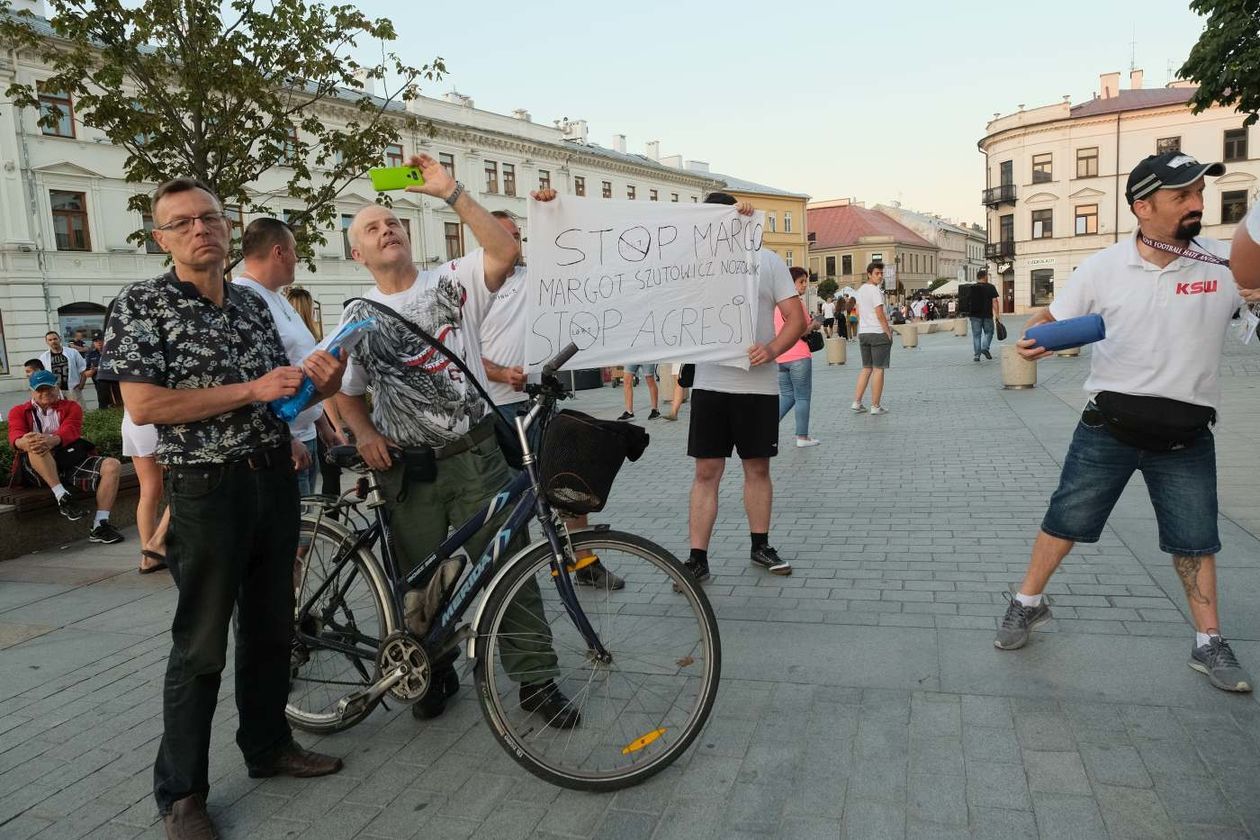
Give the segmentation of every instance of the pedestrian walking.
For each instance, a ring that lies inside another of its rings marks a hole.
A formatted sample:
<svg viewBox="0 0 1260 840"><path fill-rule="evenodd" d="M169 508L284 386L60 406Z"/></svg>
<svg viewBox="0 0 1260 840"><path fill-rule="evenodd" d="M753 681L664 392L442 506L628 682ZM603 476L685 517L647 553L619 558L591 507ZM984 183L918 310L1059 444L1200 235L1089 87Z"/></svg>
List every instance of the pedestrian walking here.
<svg viewBox="0 0 1260 840"><path fill-rule="evenodd" d="M817 329L819 325L817 320L806 315L806 325L801 338L777 357L779 388L779 421L790 411L795 411L795 445L800 448L817 446L820 442L809 435L810 408L812 389L812 354L804 339L804 335ZM808 283L808 271L795 265L789 270L801 302L802 312L805 313L804 297ZM784 332L785 323L782 313L776 307L774 314L776 334Z"/></svg>
<svg viewBox="0 0 1260 840"><path fill-rule="evenodd" d="M1227 265L1227 243L1200 237L1206 177L1225 173L1222 163L1203 164L1178 151L1144 158L1129 174L1125 196L1138 222L1138 232L1085 259L1048 307L1028 321L1030 326L1096 313L1106 316L1106 338L1093 345L1089 375L1083 389L1091 396L1078 422L1023 579L1002 618L994 645L1001 650L1019 649L1029 642L1031 631L1051 619L1050 599L1043 593L1051 577L1075 544L1097 542L1116 502L1135 471L1142 472L1154 508L1161 550L1169 554L1186 595L1195 635L1188 664L1218 689L1249 693L1254 685L1221 632L1217 597L1218 507L1214 425L1220 398L1218 376L1223 343L1233 315L1243 301ZM1027 338L1018 342L1021 355L1034 360L1049 353ZM1242 277L1248 287L1260 287L1260 276Z"/></svg>
<svg viewBox="0 0 1260 840"><path fill-rule="evenodd" d="M866 268L866 280L857 292L856 301L858 312L858 335L861 355L862 369L858 378L851 410L857 414L867 411L862 401L869 383L871 391L871 406L868 412L874 416L886 414L888 410L881 404L886 370L890 365L892 341L892 331L885 313L882 285L883 279L883 264L878 262L871 262Z"/></svg>
<svg viewBox="0 0 1260 840"><path fill-rule="evenodd" d="M229 221L213 191L197 180L182 177L160 185L152 199L153 238L173 260L165 275L125 287L107 326L101 377L122 382L123 399L136 424L157 424L156 460L165 467L174 539L167 545L167 561L179 591L163 696L164 730L154 768L155 796L168 838L202 838L215 836L206 808L210 735L226 653L227 632L235 613L237 740L251 776L319 776L338 771L341 759L307 751L295 743L284 711L289 689L289 658L294 598L292 572L299 536L299 506L288 429L267 407L270 401L295 394L306 373L322 398L339 388L344 365L323 351L314 352L303 369L290 366L269 310L255 294L225 281L223 271L230 239Z"/></svg>
<svg viewBox="0 0 1260 840"><path fill-rule="evenodd" d="M633 363L624 366L623 386L625 411L617 419L621 421L635 420L634 407L634 389L637 377L641 374L646 383L649 394L650 404L650 412L647 419L652 420L660 417L659 406L659 391L657 379L657 364Z"/></svg>
<svg viewBox="0 0 1260 840"><path fill-rule="evenodd" d="M982 355L987 359L991 360L990 348L995 329L995 323L1000 321L1000 296L996 288L989 280L987 269L980 269L977 273L977 280L970 299L972 311L968 312L973 343L973 361L979 362Z"/></svg>

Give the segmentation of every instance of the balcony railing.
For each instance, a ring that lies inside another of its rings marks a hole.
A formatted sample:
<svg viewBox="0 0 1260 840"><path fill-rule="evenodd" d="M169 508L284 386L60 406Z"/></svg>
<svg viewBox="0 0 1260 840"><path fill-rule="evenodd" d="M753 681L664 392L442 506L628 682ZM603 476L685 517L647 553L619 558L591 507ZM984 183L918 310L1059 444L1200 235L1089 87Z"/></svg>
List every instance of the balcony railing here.
<svg viewBox="0 0 1260 840"><path fill-rule="evenodd" d="M988 207L994 207L1006 203L1014 204L1016 201L1016 186L1013 184L1003 184L998 186L985 189L982 193L982 204Z"/></svg>
<svg viewBox="0 0 1260 840"><path fill-rule="evenodd" d="M1000 241L995 243L987 243L985 247L985 258L989 260L1009 260L1014 258L1015 254L1015 241Z"/></svg>

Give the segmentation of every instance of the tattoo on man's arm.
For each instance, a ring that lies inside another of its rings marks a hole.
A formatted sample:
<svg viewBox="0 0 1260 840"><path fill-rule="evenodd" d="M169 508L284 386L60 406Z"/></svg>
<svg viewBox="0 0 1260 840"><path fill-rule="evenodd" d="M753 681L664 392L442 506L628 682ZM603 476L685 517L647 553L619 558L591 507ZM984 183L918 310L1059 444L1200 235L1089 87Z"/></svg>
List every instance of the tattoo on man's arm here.
<svg viewBox="0 0 1260 840"><path fill-rule="evenodd" d="M1202 557L1174 556L1173 563L1188 598L1191 602L1206 605L1210 604L1208 597L1200 590L1197 579L1202 565Z"/></svg>

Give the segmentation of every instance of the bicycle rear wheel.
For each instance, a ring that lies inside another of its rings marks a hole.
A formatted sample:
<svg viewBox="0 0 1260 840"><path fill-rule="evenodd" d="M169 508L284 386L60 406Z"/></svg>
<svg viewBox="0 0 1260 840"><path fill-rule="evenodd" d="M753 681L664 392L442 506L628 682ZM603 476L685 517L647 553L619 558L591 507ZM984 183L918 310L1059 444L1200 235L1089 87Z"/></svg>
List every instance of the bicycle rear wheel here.
<svg viewBox="0 0 1260 840"><path fill-rule="evenodd" d="M346 557L355 535L334 522L303 519L301 523L298 565L295 570L296 605L294 638L291 653L291 680L286 715L292 725L305 731L324 733L339 731L357 724L371 712L371 706L348 714L338 707L342 699L370 687L376 675L376 655L381 643L393 630L392 613L386 608L388 596L382 574L372 555L364 548Z"/></svg>
<svg viewBox="0 0 1260 840"><path fill-rule="evenodd" d="M637 784L663 769L683 753L702 729L712 708L720 677L721 653L717 624L707 598L682 565L662 548L639 536L607 530L576 533L572 538L573 556L582 558L593 552L605 569L624 579L622 589L581 585L581 573L573 573L578 604L612 658L602 663L592 654L563 602L553 576L548 545L537 546L489 592L478 635L475 677L484 714L507 752L527 770L554 784L580 790L611 791ZM522 710L519 693L521 682L539 682L550 677L582 717L578 726L565 730L554 728L541 713ZM540 609L531 610L524 605L537 599L541 593Z"/></svg>

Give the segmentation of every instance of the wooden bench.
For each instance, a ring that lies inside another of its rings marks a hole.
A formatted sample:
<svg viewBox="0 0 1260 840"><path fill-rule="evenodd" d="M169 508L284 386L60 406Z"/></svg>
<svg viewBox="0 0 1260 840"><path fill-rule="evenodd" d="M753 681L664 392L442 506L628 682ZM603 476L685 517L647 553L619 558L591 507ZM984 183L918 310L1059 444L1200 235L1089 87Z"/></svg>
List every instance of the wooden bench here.
<svg viewBox="0 0 1260 840"><path fill-rule="evenodd" d="M18 514L55 507L55 498L48 487L22 487L18 488L2 487L0 491L0 505L13 506ZM137 488L139 484L134 467L131 463L123 463L120 470L119 493ZM90 498L92 494L82 492L76 488L71 488L72 496L76 498Z"/></svg>

